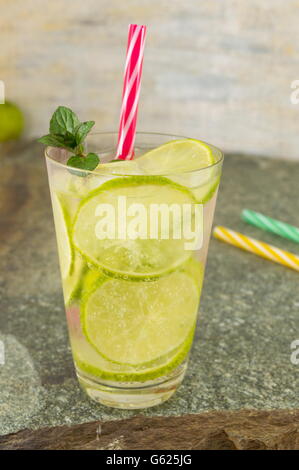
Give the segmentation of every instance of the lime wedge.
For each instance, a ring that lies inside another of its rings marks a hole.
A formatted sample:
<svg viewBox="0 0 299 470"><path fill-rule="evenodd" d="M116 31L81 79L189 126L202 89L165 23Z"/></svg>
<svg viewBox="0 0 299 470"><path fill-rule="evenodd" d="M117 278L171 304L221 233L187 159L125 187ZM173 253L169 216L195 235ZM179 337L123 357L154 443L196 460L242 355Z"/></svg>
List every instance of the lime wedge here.
<svg viewBox="0 0 299 470"><path fill-rule="evenodd" d="M199 294L198 288L192 278L182 272L177 271L155 281L133 282L109 278L102 280L96 288L86 298L82 305L81 322L84 333L89 342L104 358L117 363L138 366L149 364L177 349L185 343L196 322Z"/></svg>
<svg viewBox="0 0 299 470"><path fill-rule="evenodd" d="M58 250L60 265L62 279L65 280L69 275L72 269L73 261L73 252L70 240L70 233L69 229L70 225L70 221L68 219L68 213L61 200L57 193L52 193L52 201L54 220L56 230L57 238Z"/></svg>
<svg viewBox="0 0 299 470"><path fill-rule="evenodd" d="M160 217L150 217L151 206L163 204L168 208L174 204L180 208L185 204L191 204L193 209L196 201L192 193L185 188L165 178L156 176L129 176L109 181L96 190L90 193L88 197L82 201L75 220L73 230L73 242L76 248L92 263L101 268L110 275L118 277L140 279L158 277L173 270L189 258L190 252L185 250L185 240L182 235L179 240L172 237L176 228L177 221L169 213L169 237L165 238L164 236ZM139 213L139 226L142 230L146 228L145 238L132 238L131 233L120 234L119 230L124 220L120 223L118 217L136 210L136 203L142 206L145 212ZM98 208L107 207L112 208L112 219L108 219L113 223L115 214L115 230L110 240L108 236L100 240L97 222L101 219L96 216ZM119 206L120 198L125 199L126 210ZM149 227L157 234L156 238L149 234Z"/></svg>

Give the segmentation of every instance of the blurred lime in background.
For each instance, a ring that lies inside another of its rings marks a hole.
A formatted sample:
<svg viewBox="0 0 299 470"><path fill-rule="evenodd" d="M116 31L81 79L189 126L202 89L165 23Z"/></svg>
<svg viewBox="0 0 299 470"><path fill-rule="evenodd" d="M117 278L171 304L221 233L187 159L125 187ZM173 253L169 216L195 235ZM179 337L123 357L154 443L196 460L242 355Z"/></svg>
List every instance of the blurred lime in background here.
<svg viewBox="0 0 299 470"><path fill-rule="evenodd" d="M7 101L3 104L0 104L0 142L18 139L22 133L24 126L24 117L22 112L17 105L11 102Z"/></svg>

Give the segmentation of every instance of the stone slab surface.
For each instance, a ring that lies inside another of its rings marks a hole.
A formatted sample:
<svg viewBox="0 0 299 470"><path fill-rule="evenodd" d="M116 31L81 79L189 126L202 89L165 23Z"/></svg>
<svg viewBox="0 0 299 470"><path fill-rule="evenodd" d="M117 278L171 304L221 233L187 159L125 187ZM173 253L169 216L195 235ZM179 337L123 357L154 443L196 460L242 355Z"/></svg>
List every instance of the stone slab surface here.
<svg viewBox="0 0 299 470"><path fill-rule="evenodd" d="M48 426L71 425L99 420L106 421L126 419L134 416L162 416L193 414L214 410L265 409L299 409L298 386L298 367L290 362L291 342L299 337L299 304L298 273L241 251L216 240L211 241L208 263L201 304L201 316L186 378L176 395L163 405L140 412L113 410L91 402L79 388L74 372L65 321L53 224L44 162L41 156L42 150L38 144L22 143L1 158L0 205L0 338L5 348L5 364L0 366L0 434L3 435L27 428L36 429ZM239 218L242 208L251 208L294 224L298 224L299 202L298 193L299 163L233 155L226 158L215 220L216 224L223 224L299 254L299 246L246 225Z"/></svg>

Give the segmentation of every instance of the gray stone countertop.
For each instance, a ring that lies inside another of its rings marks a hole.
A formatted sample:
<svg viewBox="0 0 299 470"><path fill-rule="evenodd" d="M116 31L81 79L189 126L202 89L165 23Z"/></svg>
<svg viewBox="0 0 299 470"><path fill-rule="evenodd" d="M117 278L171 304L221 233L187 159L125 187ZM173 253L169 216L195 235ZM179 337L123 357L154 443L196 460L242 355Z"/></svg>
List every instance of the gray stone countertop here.
<svg viewBox="0 0 299 470"><path fill-rule="evenodd" d="M177 393L165 404L143 411L119 411L95 404L81 391L74 373L65 320L49 194L41 145L25 142L1 156L0 201L0 337L5 349L5 364L0 366L0 435L26 428L35 429L46 426L80 423L98 419L110 420L139 415L153 416L198 413L209 410L264 409L293 409L299 407L298 388L299 365L291 364L291 342L299 337L299 273L267 261L215 240L211 241L201 304L201 315L186 378ZM298 193L299 163L262 158L232 155L226 156L215 218L215 222L243 232L299 254L299 245L255 229L240 220L240 213L243 208L250 208L299 226L299 202Z"/></svg>

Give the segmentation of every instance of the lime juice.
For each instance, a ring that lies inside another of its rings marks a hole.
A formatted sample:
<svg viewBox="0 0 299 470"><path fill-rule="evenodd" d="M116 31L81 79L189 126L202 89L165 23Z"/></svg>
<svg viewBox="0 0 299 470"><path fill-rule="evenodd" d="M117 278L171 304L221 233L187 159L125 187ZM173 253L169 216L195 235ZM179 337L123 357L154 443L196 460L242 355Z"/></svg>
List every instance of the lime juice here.
<svg viewBox="0 0 299 470"><path fill-rule="evenodd" d="M222 155L219 150L198 140L177 138L155 134L137 134L134 160L114 161L116 134L99 134L90 135L87 145L99 154L101 162L94 171L83 171L66 166L67 151L57 148L48 148L46 155L66 311L73 356L79 381L90 397L103 404L123 408L141 408L159 404L171 396L183 379L196 325L208 245L221 171Z"/></svg>

